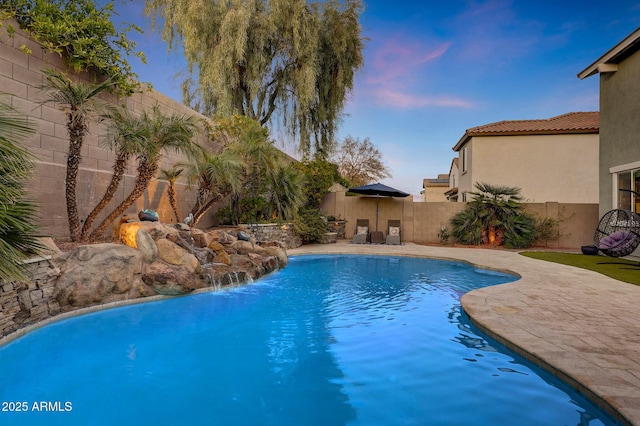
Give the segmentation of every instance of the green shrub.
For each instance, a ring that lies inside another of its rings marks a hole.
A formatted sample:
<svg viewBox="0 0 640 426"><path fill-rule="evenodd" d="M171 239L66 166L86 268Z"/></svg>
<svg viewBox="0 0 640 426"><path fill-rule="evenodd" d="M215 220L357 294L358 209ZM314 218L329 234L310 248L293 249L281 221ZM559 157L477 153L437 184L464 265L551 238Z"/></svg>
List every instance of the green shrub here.
<svg viewBox="0 0 640 426"><path fill-rule="evenodd" d="M477 192L471 192L472 199L465 209L455 215L451 220L452 228L452 234L457 241L463 244L471 245L488 244L500 245L504 244L507 248L522 248L532 246L537 236L535 219L524 211L523 207L520 203L520 188L495 186L484 183L476 183Z"/></svg>
<svg viewBox="0 0 640 426"><path fill-rule="evenodd" d="M323 217L318 209L310 208L303 208L298 211L298 215L293 223L295 233L302 239L303 244L308 244L320 241L321 239L327 231L327 223L325 218Z"/></svg>

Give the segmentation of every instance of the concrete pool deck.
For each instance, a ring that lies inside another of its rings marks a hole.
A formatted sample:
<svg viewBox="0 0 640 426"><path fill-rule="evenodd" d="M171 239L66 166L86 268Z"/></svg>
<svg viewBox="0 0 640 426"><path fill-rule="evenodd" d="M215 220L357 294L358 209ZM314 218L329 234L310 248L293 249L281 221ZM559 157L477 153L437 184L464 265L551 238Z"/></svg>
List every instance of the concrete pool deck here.
<svg viewBox="0 0 640 426"><path fill-rule="evenodd" d="M395 255L462 260L477 266L513 272L522 278L511 283L475 290L462 296L461 304L475 325L497 340L566 381L606 409L625 424L640 425L640 286L624 283L591 271L529 258L512 251L483 249L424 246L409 243L399 246L351 244L345 240L334 244L310 245L288 250L288 256L307 254L352 254Z"/></svg>

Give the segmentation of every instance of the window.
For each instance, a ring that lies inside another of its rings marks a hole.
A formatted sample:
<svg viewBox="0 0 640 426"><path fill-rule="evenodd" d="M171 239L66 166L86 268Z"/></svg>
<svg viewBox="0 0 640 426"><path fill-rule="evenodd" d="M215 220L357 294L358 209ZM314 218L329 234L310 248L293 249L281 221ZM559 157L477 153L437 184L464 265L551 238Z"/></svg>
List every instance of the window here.
<svg viewBox="0 0 640 426"><path fill-rule="evenodd" d="M462 171L463 173L467 171L468 163L468 154L467 147L466 145L461 149Z"/></svg>
<svg viewBox="0 0 640 426"><path fill-rule="evenodd" d="M640 165L636 164L628 166L636 166L636 168L626 168L626 166L619 166L610 170L613 174L614 192L613 196L614 204L614 208L629 210L640 213L640 195L633 193L636 192L640 192Z"/></svg>

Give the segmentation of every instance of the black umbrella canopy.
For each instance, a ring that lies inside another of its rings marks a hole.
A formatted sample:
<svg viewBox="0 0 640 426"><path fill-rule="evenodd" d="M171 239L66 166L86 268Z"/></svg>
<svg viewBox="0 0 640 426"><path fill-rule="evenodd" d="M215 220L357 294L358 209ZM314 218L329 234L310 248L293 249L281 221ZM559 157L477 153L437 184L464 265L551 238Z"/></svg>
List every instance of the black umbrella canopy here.
<svg viewBox="0 0 640 426"><path fill-rule="evenodd" d="M379 214L378 197L382 196L387 197L407 197L411 195L404 192L380 183L376 183L367 185L351 188L347 191L358 194L376 196L376 232L378 229L378 218Z"/></svg>
<svg viewBox="0 0 640 426"><path fill-rule="evenodd" d="M365 195L379 196L396 197L406 197L410 196L410 194L385 185L380 183L371 184L352 188L347 191L350 192Z"/></svg>

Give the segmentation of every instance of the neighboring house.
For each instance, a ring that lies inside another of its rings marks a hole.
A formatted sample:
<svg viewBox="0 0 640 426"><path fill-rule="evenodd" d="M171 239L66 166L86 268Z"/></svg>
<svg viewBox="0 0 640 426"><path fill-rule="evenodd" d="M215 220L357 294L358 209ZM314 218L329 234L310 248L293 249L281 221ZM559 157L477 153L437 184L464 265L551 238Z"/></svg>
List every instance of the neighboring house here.
<svg viewBox="0 0 640 426"><path fill-rule="evenodd" d="M600 193L599 202L601 215L613 208L631 209L640 213L640 197L628 193L618 189L640 190L640 32L640 27L577 75L582 79L600 73L600 156L599 179Z"/></svg>
<svg viewBox="0 0 640 426"><path fill-rule="evenodd" d="M599 129L599 112L572 112L547 119L502 121L468 129L453 148L459 155L458 202L468 201L468 193L476 190L475 184L480 182L500 186L518 187L525 202L598 203Z"/></svg>
<svg viewBox="0 0 640 426"><path fill-rule="evenodd" d="M455 157L452 161L449 174L449 189L445 194L447 201L456 202L458 201L458 185L460 173L459 172L459 158Z"/></svg>
<svg viewBox="0 0 640 426"><path fill-rule="evenodd" d="M437 178L428 178L423 180L423 189L421 192L423 202L440 202L447 201L445 194L449 189L449 174L439 174Z"/></svg>

